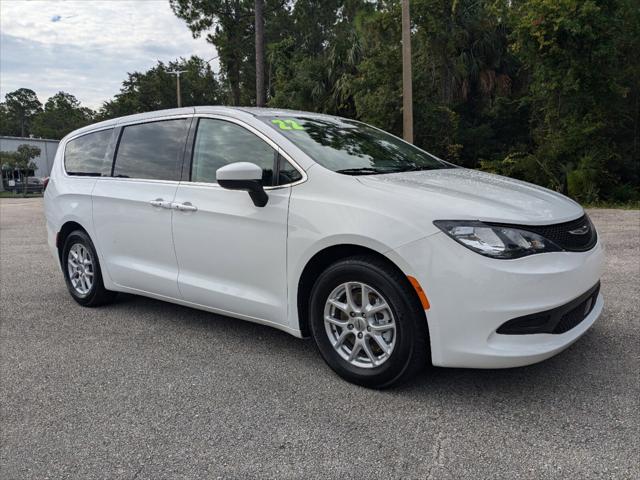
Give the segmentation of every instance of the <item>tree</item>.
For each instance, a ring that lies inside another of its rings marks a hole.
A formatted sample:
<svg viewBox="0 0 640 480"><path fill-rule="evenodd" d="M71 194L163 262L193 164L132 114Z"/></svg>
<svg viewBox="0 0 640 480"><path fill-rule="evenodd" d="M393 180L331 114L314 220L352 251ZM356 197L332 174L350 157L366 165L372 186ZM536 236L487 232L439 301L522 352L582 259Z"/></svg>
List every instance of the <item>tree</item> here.
<svg viewBox="0 0 640 480"><path fill-rule="evenodd" d="M544 174L538 180L577 199L590 202L613 197L638 198L638 118L640 61L637 52L640 47L640 13L636 2L624 0L612 1L590 0L533 0L518 4L513 13L513 42L515 51L525 64L530 80L525 100L530 104L533 148L523 161L535 163ZM630 183L623 187L624 179Z"/></svg>
<svg viewBox="0 0 640 480"><path fill-rule="evenodd" d="M223 72L229 82L231 93L231 104L238 105L243 104L241 95L243 84L254 86L253 80L255 73L254 66L245 60L251 59L255 54L251 21L253 17L251 0L170 0L170 5L175 14L186 22L195 39L206 32L206 41L216 46Z"/></svg>
<svg viewBox="0 0 640 480"><path fill-rule="evenodd" d="M268 46L270 62L274 71L273 85L274 93L269 103L270 106L283 107L337 114L352 117L356 115L353 102L352 80L357 71L356 66L361 59L360 52L361 40L356 33L355 26L357 16L364 10L371 9L371 4L362 0L346 2L335 0L297 0L290 13L289 26L280 40Z"/></svg>
<svg viewBox="0 0 640 480"><path fill-rule="evenodd" d="M37 114L33 121L32 132L36 136L55 139L60 139L72 131L89 124L93 121L95 113L90 109L82 106L75 96L64 92L59 92L47 100L43 111Z"/></svg>
<svg viewBox="0 0 640 480"><path fill-rule="evenodd" d="M27 196L28 186L28 180L30 172L38 169L37 164L32 160L40 155L41 151L40 148L27 144L23 144L18 147L16 152L0 152L0 167L4 170L18 171L22 177L23 185L23 196Z"/></svg>
<svg viewBox="0 0 640 480"><path fill-rule="evenodd" d="M1 151L0 152L0 192L5 191L4 187L4 183L5 177L10 171L13 172L13 168L12 167L15 161L15 152ZM7 174L4 173L7 172Z"/></svg>
<svg viewBox="0 0 640 480"><path fill-rule="evenodd" d="M181 86L182 106L188 106L214 104L220 104L223 93L208 63L194 56L187 60L181 59L167 63L160 62L154 67L145 72L134 72L128 74L128 79L123 82L120 92L113 99L104 103L98 115L99 119L112 118L130 114L176 107L175 78L167 72L178 70L186 71L181 76Z"/></svg>
<svg viewBox="0 0 640 480"><path fill-rule="evenodd" d="M513 176L561 191L581 201L608 200L633 201L639 199L640 122L640 13L635 0L416 0L411 2L412 18L411 40L412 47L415 144L455 163ZM366 121L401 136L402 132L401 48L400 38L401 0L169 0L176 15L185 20L195 36L202 35L220 51L223 78L229 83L232 104L259 104L260 72L260 6L264 2L264 25L266 97L268 105L334 114Z"/></svg>
<svg viewBox="0 0 640 480"><path fill-rule="evenodd" d="M266 101L264 82L264 65L265 61L264 54L265 47L264 24L264 0L255 0L255 5L254 9L255 15L255 35L256 89L256 106L263 107Z"/></svg>
<svg viewBox="0 0 640 480"><path fill-rule="evenodd" d="M18 123L14 117L11 114L5 102L0 102L0 135L15 136L19 136L20 132L20 128Z"/></svg>
<svg viewBox="0 0 640 480"><path fill-rule="evenodd" d="M38 99L34 91L26 88L21 88L5 95L5 102L2 113L4 118L2 124L3 130L3 134L25 137L30 133L30 127L32 119L41 111L42 105ZM10 128L13 123L14 127Z"/></svg>
<svg viewBox="0 0 640 480"><path fill-rule="evenodd" d="M294 2L287 0L261 0L263 21L258 23L264 25L263 72L256 78L256 68L260 68L260 62L256 63L256 48L260 49L260 45L255 43L260 37L259 31L256 37L255 6L257 0L170 0L170 4L175 14L186 22L194 37L205 36L206 40L216 48L221 67L221 82L228 86L226 103L233 105L247 105L258 104L256 88L261 78L266 83L264 97L266 101L274 90L273 71L270 55L267 47L288 37L292 28L291 6Z"/></svg>

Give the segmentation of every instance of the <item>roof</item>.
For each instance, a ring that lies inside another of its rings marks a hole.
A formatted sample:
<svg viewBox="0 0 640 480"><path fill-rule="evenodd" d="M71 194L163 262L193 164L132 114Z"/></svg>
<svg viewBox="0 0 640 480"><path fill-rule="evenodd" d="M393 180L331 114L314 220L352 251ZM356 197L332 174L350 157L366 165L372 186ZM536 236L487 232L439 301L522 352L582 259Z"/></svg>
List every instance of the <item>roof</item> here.
<svg viewBox="0 0 640 480"><path fill-rule="evenodd" d="M298 116L322 118L337 118L334 116L318 113L295 110L271 108L253 107L240 107L224 106L207 105L203 106L187 107L159 110L135 114L116 118L92 124L74 131L69 134L74 136L104 128L114 127L122 123L127 123L133 121L141 121L177 115L182 115L198 113L212 113L233 115L237 116L248 115L255 117L260 116Z"/></svg>
<svg viewBox="0 0 640 480"><path fill-rule="evenodd" d="M285 116L308 117L333 117L330 115L313 112L289 109L274 108L256 107L226 107L231 109L243 111L254 116Z"/></svg>

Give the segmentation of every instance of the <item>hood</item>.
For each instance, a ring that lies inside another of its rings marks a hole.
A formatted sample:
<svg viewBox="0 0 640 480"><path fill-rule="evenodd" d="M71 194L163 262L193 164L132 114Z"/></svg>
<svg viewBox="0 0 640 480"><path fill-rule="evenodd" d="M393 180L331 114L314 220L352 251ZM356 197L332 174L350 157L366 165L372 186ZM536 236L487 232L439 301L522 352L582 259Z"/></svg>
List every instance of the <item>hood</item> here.
<svg viewBox="0 0 640 480"><path fill-rule="evenodd" d="M584 214L582 207L572 200L560 194L538 186L505 177L463 168L448 169L364 176L357 177L361 183L371 188L383 190L397 198L401 196L406 200L418 203L435 219L470 219L484 221L535 225L566 222L577 218Z"/></svg>

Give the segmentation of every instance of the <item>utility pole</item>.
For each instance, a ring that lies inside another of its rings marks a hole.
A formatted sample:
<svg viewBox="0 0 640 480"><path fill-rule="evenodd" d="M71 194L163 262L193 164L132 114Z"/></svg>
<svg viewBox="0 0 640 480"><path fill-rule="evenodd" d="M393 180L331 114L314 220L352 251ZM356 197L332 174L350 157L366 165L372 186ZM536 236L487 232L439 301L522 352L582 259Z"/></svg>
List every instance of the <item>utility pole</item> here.
<svg viewBox="0 0 640 480"><path fill-rule="evenodd" d="M409 0L402 0L402 50L403 94L403 137L405 141L412 143L414 138L413 133L413 113L412 90L412 69L411 46L411 29L409 5Z"/></svg>
<svg viewBox="0 0 640 480"><path fill-rule="evenodd" d="M176 88L177 104L178 109L182 106L181 95L180 75L186 72L186 70L183 70L179 71L168 71L167 73L174 75L176 75Z"/></svg>
<svg viewBox="0 0 640 480"><path fill-rule="evenodd" d="M263 0L255 0L255 52L256 60L255 70L256 76L256 107L264 107L266 100L264 81L264 66L265 62L264 53L265 48L264 27L264 4Z"/></svg>

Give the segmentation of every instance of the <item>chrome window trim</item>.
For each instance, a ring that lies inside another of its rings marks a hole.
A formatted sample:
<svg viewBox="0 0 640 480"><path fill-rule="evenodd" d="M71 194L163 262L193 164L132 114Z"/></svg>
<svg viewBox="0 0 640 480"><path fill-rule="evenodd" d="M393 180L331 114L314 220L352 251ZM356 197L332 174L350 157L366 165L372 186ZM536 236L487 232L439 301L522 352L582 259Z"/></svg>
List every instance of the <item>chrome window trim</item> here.
<svg viewBox="0 0 640 480"><path fill-rule="evenodd" d="M62 170L64 177L69 178L119 178L109 175L94 175L69 175L66 170L65 161L66 147L69 142L83 136L111 129L114 134L119 128L121 132L124 127L152 122L194 117L194 113L182 113L184 114L179 114L155 116L147 118L120 122L117 118L114 123L110 125L79 133L65 140L62 153ZM152 180L150 179L144 179L134 178L138 180ZM113 134L110 142L114 141ZM169 182L174 182L179 183L179 181L166 181ZM114 157L110 160L113 164ZM165 180L157 180L161 182ZM114 151L115 156L117 152ZM131 180L135 179L127 179Z"/></svg>
<svg viewBox="0 0 640 480"><path fill-rule="evenodd" d="M236 124L246 129L264 141L274 149L277 153L281 155L301 174L302 178L294 182L281 185L263 187L266 191L279 189L296 186L307 181L308 176L305 170L284 150L274 141L262 132L242 120L229 116L221 114L195 113L182 114L167 115L135 120L121 123L117 121L114 124L75 135L66 140L62 154L62 170L65 177L72 178L114 179L120 181L142 181L154 183L177 184L203 186L207 186L221 188L217 182L193 182L189 180L176 181L174 180L166 180L114 177L110 175L106 176L92 176L70 175L66 172L64 158L66 151L66 146L68 142L82 136L106 130L111 130L115 132L119 129L134 125L174 119L187 118L199 119L200 118L208 118L226 121ZM193 158L189 158L189 162L192 162Z"/></svg>
<svg viewBox="0 0 640 480"><path fill-rule="evenodd" d="M80 133L77 134L65 140L65 145L71 141L81 137L84 136L91 134L100 132L106 130L112 130L116 128L117 128L115 124L114 125L106 126L101 128L97 128L94 130L87 131Z"/></svg>
<svg viewBox="0 0 640 480"><path fill-rule="evenodd" d="M298 185L307 181L308 177L305 170L286 152L274 141L266 135L258 130L254 127L239 119L221 114L209 114L204 113L193 115L194 119L205 118L217 119L234 123L246 129L264 141L270 146L279 154L283 156L302 176L300 180L282 185L270 186L264 186L265 191L291 187ZM183 185L212 186L222 189L217 182L193 182L190 180L182 180ZM192 157L188 162L193 162L193 151ZM195 134L194 139L195 142Z"/></svg>
<svg viewBox="0 0 640 480"><path fill-rule="evenodd" d="M154 122L164 121L185 118L191 118L195 115L192 113L188 113L184 114L180 114L166 115L135 120L125 121L121 123L117 122L115 126L123 128L129 126Z"/></svg>
<svg viewBox="0 0 640 480"><path fill-rule="evenodd" d="M154 179L134 178L120 177L104 176L98 177L94 177L98 180L106 181L107 180L111 181L128 182L139 182L159 184L165 184L170 185L174 184L176 185L180 184L180 180L166 180ZM73 176L76 178L79 176ZM91 178L90 176L86 178Z"/></svg>

